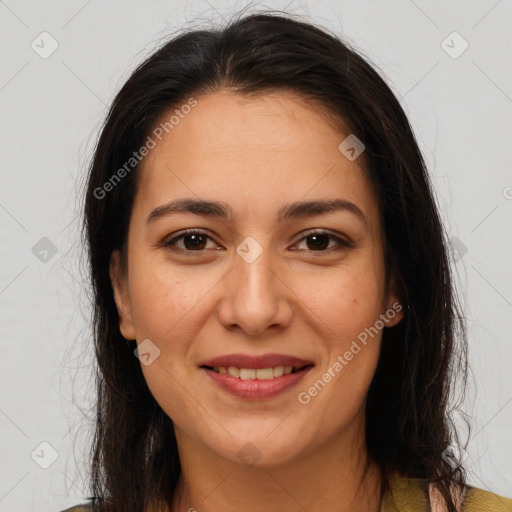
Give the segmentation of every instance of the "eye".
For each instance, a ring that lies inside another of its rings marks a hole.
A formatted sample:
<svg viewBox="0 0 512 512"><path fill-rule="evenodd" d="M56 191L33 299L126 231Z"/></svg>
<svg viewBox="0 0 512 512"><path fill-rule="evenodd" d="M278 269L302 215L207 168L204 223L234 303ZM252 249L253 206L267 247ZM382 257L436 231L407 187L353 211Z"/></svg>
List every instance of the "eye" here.
<svg viewBox="0 0 512 512"><path fill-rule="evenodd" d="M172 250L176 249L187 252L199 252L206 249L207 241L212 238L202 231L195 229L190 229L162 243L164 247ZM178 246L176 242L183 240L183 246Z"/></svg>
<svg viewBox="0 0 512 512"><path fill-rule="evenodd" d="M326 249L332 249L332 247L329 247L330 240L334 241L340 246L351 248L354 246L347 241L326 231L321 230L316 230L305 235L298 243L305 241L307 246L307 250L310 250L315 252L330 252L330 250L326 251ZM311 244L306 241L311 240Z"/></svg>

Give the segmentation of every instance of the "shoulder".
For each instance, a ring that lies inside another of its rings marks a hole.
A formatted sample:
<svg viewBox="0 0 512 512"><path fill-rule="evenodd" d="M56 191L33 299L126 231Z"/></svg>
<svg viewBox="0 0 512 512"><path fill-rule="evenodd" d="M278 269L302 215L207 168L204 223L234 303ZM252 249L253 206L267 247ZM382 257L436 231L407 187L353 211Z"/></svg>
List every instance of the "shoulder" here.
<svg viewBox="0 0 512 512"><path fill-rule="evenodd" d="M478 488L472 487L468 487L465 499L464 501L463 512L512 512L512 499L504 497L494 493Z"/></svg>
<svg viewBox="0 0 512 512"><path fill-rule="evenodd" d="M59 512L91 512L93 509L91 502L86 504L82 504L74 506L61 511Z"/></svg>
<svg viewBox="0 0 512 512"><path fill-rule="evenodd" d="M458 510L462 512L512 512L512 499L507 498L479 488L474 487L468 484L463 489L462 494L454 492L454 498L458 506ZM444 500L432 482L429 486L429 499L432 512L445 512Z"/></svg>
<svg viewBox="0 0 512 512"><path fill-rule="evenodd" d="M406 477L394 472L389 479L390 487L384 498L381 512L445 512L444 500L434 484L424 479ZM461 495L457 494L458 509L462 512L512 512L512 499L504 497L482 489L467 485Z"/></svg>

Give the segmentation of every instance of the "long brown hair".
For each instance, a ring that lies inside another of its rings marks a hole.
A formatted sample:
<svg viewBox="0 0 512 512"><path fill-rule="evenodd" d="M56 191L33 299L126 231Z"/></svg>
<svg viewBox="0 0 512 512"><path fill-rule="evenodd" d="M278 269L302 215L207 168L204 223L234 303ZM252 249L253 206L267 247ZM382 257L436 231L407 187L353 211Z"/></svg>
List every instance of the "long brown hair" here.
<svg viewBox="0 0 512 512"><path fill-rule="evenodd" d="M377 190L385 229L386 279L395 278L402 292L406 318L395 327L384 329L380 360L367 397L366 420L366 442L370 458L378 464L384 477L394 470L407 476L437 481L451 512L456 512L449 490L466 482L461 463L449 464L443 454L453 440L448 417L452 396L451 380L458 375L465 382L467 367L465 328L456 298L448 255L448 241L440 218L426 166L405 112L374 66L339 37L311 23L283 13L262 13L235 17L222 28L187 30L168 41L137 67L115 97L101 131L90 166L85 197L83 233L93 291L93 328L96 363L97 394L95 428L90 467L90 490L99 511L139 512L152 502L170 506L181 468L172 424L147 387L138 359L134 355L135 341L122 338L109 272L109 259L114 249L121 249L125 265L127 233L138 180L137 165L103 195L104 185L146 140L160 114L191 97L228 87L244 95L288 89L322 104L365 144L365 170Z"/></svg>

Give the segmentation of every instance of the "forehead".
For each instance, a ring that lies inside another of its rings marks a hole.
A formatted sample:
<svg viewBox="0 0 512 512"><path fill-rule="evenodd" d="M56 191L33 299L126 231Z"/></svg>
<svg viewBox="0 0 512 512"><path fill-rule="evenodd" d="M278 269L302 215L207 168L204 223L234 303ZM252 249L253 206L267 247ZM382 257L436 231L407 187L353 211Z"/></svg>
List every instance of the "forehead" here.
<svg viewBox="0 0 512 512"><path fill-rule="evenodd" d="M174 124L168 123L159 140L152 135L157 145L143 160L140 168L141 178L136 203L146 211L175 198L196 196L205 199L214 199L230 203L235 211L279 209L280 204L320 198L335 199L341 197L360 204L369 216L375 214L376 198L373 188L363 171L362 158L350 162L337 147L347 136L325 108L292 92L275 92L247 97L231 91L222 90L217 92L196 97L197 106L181 111L178 105L162 114L154 127L163 126L177 110L182 114L173 118Z"/></svg>

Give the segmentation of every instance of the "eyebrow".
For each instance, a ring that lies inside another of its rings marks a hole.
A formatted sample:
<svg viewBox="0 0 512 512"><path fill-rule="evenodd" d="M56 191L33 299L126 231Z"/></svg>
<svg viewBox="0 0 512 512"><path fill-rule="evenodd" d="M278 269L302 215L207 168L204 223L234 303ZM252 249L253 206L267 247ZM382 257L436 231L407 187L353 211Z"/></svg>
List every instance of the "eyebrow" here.
<svg viewBox="0 0 512 512"><path fill-rule="evenodd" d="M184 198L171 201L163 205L156 207L148 216L146 223L152 222L159 218L174 213L190 213L232 221L234 216L232 208L226 203L215 201L201 200L189 198ZM305 218L338 211L347 211L353 214L368 227L368 221L361 209L355 204L347 200L341 199L334 199L332 200L318 200L292 203L285 206L278 212L278 220L281 221L298 218Z"/></svg>

